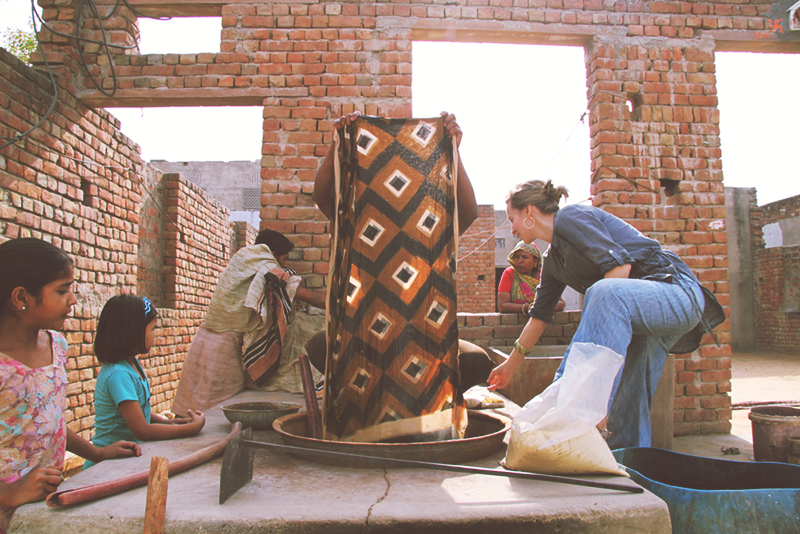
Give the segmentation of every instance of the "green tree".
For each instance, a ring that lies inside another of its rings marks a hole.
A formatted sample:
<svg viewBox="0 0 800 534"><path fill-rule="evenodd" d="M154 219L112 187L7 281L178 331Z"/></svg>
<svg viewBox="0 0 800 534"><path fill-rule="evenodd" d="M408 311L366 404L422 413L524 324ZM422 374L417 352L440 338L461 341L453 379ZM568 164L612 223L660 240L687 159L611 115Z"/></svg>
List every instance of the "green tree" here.
<svg viewBox="0 0 800 534"><path fill-rule="evenodd" d="M30 57L37 47L37 41L31 25L30 31L26 31L18 29L8 29L2 33L2 37L0 37L0 46L4 47L12 54L27 64L30 64Z"/></svg>

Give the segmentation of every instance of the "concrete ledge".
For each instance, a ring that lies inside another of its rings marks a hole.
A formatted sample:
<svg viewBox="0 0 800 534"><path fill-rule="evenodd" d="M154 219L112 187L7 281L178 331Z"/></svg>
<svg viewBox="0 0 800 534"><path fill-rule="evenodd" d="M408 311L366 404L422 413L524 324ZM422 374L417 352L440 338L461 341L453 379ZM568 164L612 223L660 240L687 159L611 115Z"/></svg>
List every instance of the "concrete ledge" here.
<svg viewBox="0 0 800 534"><path fill-rule="evenodd" d="M648 492L636 495L606 490L552 483L414 469L351 469L315 464L272 451L257 451L253 480L220 507L218 498L221 458L169 479L166 530L172 534L249 532L302 533L399 532L474 532L499 531L513 533L670 533L670 521L666 503ZM10 532L142 533L146 486L112 497L72 508L48 509L43 502L24 506L15 513ZM61 490L109 480L149 468L150 456L159 455L175 461L226 436L230 427L218 407L208 411L206 428L195 438L144 444L142 458L106 461L65 481ZM230 401L287 400L302 402L298 395L246 391ZM496 468L505 451L471 465ZM275 432L257 432L254 440L279 441ZM620 483L620 477L591 477Z"/></svg>

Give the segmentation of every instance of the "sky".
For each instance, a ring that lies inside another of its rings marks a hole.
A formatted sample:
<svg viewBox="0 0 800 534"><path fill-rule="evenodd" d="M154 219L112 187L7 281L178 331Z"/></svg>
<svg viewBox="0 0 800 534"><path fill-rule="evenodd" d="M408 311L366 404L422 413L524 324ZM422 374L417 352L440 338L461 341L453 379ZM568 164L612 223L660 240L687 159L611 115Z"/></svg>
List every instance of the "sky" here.
<svg viewBox="0 0 800 534"><path fill-rule="evenodd" d="M460 151L480 204L492 204L503 210L505 194L516 184L531 179L549 179L570 189L569 202L582 202L589 197L590 160L588 119L581 121L587 106L583 49L579 47L417 42L413 43L413 114L417 117L437 116L440 111L454 112L465 134ZM724 180L727 187L756 187L760 205L800 194L800 166L793 157L800 146L800 106L796 106L800 85L800 54L717 53L716 60ZM260 159L262 121L260 108L217 107L213 108L113 108L108 110L122 121L122 131L141 146L144 159L178 161L255 161ZM196 18L165 21L141 19L141 53L183 53L218 52L220 25L219 18ZM29 0L0 0L0 32L9 27L25 28L30 14Z"/></svg>

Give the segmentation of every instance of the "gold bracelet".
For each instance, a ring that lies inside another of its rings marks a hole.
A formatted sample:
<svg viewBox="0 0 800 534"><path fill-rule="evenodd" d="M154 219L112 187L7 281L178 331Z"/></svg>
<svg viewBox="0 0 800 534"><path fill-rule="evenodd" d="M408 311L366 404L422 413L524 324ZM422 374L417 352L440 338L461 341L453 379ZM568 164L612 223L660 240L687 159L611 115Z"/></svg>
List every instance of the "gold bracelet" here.
<svg viewBox="0 0 800 534"><path fill-rule="evenodd" d="M514 347L522 356L526 356L532 352L533 348L527 349L522 346L519 341L519 339L517 339L514 343Z"/></svg>

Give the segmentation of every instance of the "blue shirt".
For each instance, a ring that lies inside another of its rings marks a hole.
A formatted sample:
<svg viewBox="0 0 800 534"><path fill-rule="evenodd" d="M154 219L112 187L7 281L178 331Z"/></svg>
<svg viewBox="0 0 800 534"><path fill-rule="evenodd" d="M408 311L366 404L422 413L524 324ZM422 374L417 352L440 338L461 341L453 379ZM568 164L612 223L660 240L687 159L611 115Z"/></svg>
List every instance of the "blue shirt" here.
<svg viewBox="0 0 800 534"><path fill-rule="evenodd" d="M143 370L138 360L134 358L134 366L125 361L114 363L104 363L97 379L94 397L95 419L95 434L92 442L99 447L103 447L120 440L139 442L134 436L123 417L118 407L120 402L132 400L138 402L146 421L150 423L151 414L150 399L150 387ZM94 463L87 461L83 468L89 468Z"/></svg>
<svg viewBox="0 0 800 534"><path fill-rule="evenodd" d="M645 236L628 223L598 208L573 203L555 213L552 243L544 254L541 281L537 291L535 302L528 315L548 323L552 322L555 308L564 289L568 286L583 294L596 282L604 278L605 274L618 266L631 265L630 279L638 279L682 274L696 281L695 276L682 260L672 252L662 250L658 242Z"/></svg>
<svg viewBox="0 0 800 534"><path fill-rule="evenodd" d="M669 352L690 353L696 349L704 333L710 333L713 328L725 320L724 310L713 294L701 284L686 264L674 252L662 250L658 242L645 236L628 223L598 208L573 203L557 211L554 218L553 237L549 249L544 253L541 281L537 289L535 300L528 313L532 317L548 323L552 322L556 306L563 291L568 286L583 294L595 283L604 278L606 273L618 266L632 265L628 278L670 282L677 276L697 283L705 296L701 322L691 331L678 340Z"/></svg>

